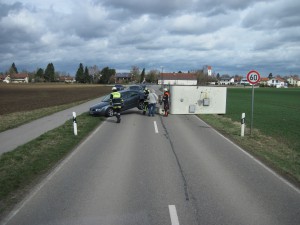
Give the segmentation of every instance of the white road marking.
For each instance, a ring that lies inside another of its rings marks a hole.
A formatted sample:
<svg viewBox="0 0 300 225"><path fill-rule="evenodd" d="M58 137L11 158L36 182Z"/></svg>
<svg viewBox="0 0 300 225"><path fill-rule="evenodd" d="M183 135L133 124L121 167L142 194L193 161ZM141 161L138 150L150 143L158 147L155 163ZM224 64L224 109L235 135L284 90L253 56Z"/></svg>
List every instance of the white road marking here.
<svg viewBox="0 0 300 225"><path fill-rule="evenodd" d="M176 209L175 205L169 205L169 211L171 220L171 224L174 225L179 225L179 222Z"/></svg>
<svg viewBox="0 0 300 225"><path fill-rule="evenodd" d="M156 133L158 133L158 129L156 121L154 121L155 134Z"/></svg>
<svg viewBox="0 0 300 225"><path fill-rule="evenodd" d="M68 163L75 154L81 150L83 145L91 139L98 131L102 126L103 122L92 134L88 136L88 138L81 143L74 151L57 166L37 187L33 189L33 191L18 205L17 205L15 209L13 209L11 213L6 217L1 225L5 225L9 223L19 212L22 208L26 207L26 206L37 194L57 173L61 170L64 165Z"/></svg>
<svg viewBox="0 0 300 225"><path fill-rule="evenodd" d="M212 128L213 131L222 137L235 146L242 152L246 155L252 159L262 167L265 169L280 180L291 188L299 194L300 194L300 189L288 181L283 177L279 175L267 166L253 156L249 153L243 149L235 143L220 133L216 130ZM197 116L195 115L197 119L201 120L204 123L209 127L210 127L210 125L206 123Z"/></svg>

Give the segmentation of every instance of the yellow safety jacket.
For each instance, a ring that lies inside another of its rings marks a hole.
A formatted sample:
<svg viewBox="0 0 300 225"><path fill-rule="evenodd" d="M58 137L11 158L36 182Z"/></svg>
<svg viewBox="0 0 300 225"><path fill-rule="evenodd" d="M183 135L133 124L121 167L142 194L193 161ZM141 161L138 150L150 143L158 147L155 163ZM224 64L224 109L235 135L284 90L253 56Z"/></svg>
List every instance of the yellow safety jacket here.
<svg viewBox="0 0 300 225"><path fill-rule="evenodd" d="M123 100L121 94L122 93L116 92L112 92L110 98L110 103L113 107L114 108L122 108L123 104Z"/></svg>

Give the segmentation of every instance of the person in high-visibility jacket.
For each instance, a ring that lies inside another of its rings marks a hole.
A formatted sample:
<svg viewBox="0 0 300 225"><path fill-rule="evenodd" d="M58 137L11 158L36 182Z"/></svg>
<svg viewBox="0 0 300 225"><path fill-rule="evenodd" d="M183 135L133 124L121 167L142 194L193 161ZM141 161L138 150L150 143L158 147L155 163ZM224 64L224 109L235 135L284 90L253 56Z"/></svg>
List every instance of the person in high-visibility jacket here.
<svg viewBox="0 0 300 225"><path fill-rule="evenodd" d="M113 108L115 114L117 118L117 123L120 123L121 121L121 109L123 105L123 100L120 92L118 92L116 87L113 87L112 90L112 92L110 96L110 104Z"/></svg>
<svg viewBox="0 0 300 225"><path fill-rule="evenodd" d="M149 105L148 100L148 96L150 92L149 91L147 87L144 89L144 103L143 114L145 115L148 109L148 103Z"/></svg>

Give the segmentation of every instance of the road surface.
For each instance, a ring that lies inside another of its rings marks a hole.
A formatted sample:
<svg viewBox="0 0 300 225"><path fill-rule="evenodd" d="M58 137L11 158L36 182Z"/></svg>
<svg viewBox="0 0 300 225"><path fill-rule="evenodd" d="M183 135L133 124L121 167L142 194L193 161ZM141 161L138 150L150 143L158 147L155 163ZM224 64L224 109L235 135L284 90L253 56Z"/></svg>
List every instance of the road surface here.
<svg viewBox="0 0 300 225"><path fill-rule="evenodd" d="M148 225L152 224L173 225L218 225L298 225L300 221L300 191L294 187L218 133L194 115L171 115L167 118L159 116L152 117L144 116L137 110L131 110L122 115L122 120L120 124L116 124L116 118L109 118L104 122L65 160L42 182L29 195L1 224L10 225L93 225L120 225Z"/></svg>

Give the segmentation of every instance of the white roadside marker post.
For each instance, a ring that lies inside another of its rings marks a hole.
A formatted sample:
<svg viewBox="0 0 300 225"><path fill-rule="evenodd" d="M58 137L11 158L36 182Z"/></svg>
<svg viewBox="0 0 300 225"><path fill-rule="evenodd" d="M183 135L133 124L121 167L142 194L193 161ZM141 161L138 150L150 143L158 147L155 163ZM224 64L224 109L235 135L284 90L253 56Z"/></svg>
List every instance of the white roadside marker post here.
<svg viewBox="0 0 300 225"><path fill-rule="evenodd" d="M77 125L76 116L76 112L73 112L73 123L74 133L75 137L77 134Z"/></svg>
<svg viewBox="0 0 300 225"><path fill-rule="evenodd" d="M245 113L242 113L241 124L241 137L244 137L245 125Z"/></svg>

